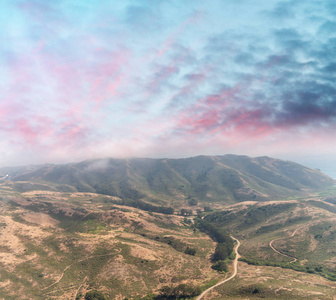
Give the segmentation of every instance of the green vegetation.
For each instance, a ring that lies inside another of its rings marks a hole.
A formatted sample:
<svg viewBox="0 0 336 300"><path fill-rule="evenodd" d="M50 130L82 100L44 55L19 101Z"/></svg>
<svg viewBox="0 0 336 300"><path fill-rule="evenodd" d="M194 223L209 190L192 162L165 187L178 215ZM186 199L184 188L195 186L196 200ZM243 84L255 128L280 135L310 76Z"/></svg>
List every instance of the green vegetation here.
<svg viewBox="0 0 336 300"><path fill-rule="evenodd" d="M84 299L87 300L107 300L107 299L102 292L98 291L88 291L85 295Z"/></svg>
<svg viewBox="0 0 336 300"><path fill-rule="evenodd" d="M227 233L227 232L206 221L202 219L197 219L196 224L197 227L206 232L218 242L215 251L213 255L213 261L215 262L220 261L224 261L231 255L233 251L234 243L232 239Z"/></svg>
<svg viewBox="0 0 336 300"><path fill-rule="evenodd" d="M175 287L171 286L165 286L160 289L160 294L154 299L183 299L195 297L201 293L201 288L186 284L181 284Z"/></svg>
<svg viewBox="0 0 336 300"><path fill-rule="evenodd" d="M188 245L184 252L186 254L190 255L195 256L196 252L196 249L192 248L191 249Z"/></svg>
<svg viewBox="0 0 336 300"><path fill-rule="evenodd" d="M22 193L30 191L38 190L49 191L55 191L56 189L49 185L42 184L38 183L22 182L16 182L14 185L14 189Z"/></svg>
<svg viewBox="0 0 336 300"><path fill-rule="evenodd" d="M225 243L229 244L232 248L233 250L233 241L232 239L224 229L220 228L209 222L203 219L198 219L195 221L195 225L202 230L203 230L209 233L211 237L212 237L219 243Z"/></svg>
<svg viewBox="0 0 336 300"><path fill-rule="evenodd" d="M247 258L241 257L243 258L239 258L239 261L242 261L247 263L251 265L279 267L287 269L291 269L299 272L303 272L313 274L318 274L330 280L335 281L336 281L336 272L331 272L327 270L324 269L323 266L319 265L304 265L299 261L294 262L290 263L279 262L264 260L260 260Z"/></svg>
<svg viewBox="0 0 336 300"><path fill-rule="evenodd" d="M204 212L211 212L212 210L210 206L204 206Z"/></svg>
<svg viewBox="0 0 336 300"><path fill-rule="evenodd" d="M309 202L308 200L308 203L314 206L324 209L328 211L336 214L336 206L325 203L321 201L310 200Z"/></svg>
<svg viewBox="0 0 336 300"><path fill-rule="evenodd" d="M281 298L285 295L281 295L282 294L281 292L280 297L279 297L278 293L272 290L271 288L264 284L260 283L255 283L244 286L241 286L235 290L231 290L227 292L227 296L236 298L238 296L239 298L248 299L288 299L287 297L285 298Z"/></svg>
<svg viewBox="0 0 336 300"><path fill-rule="evenodd" d="M334 210L334 206L325 203L321 201L310 200L308 201L250 205L239 208L211 213L204 217L202 221L209 228L208 231L217 232L229 230L240 239L245 241L240 249L241 260L256 265L261 265L285 268L307 273L317 274L333 281L336 273L336 265L331 262L335 254L332 250L336 245L336 227L334 222L324 221L325 218L333 218ZM218 244L214 256L215 261L227 260L228 249ZM273 245L282 255L275 251L268 245L271 240L275 240ZM322 207L323 211L315 210ZM245 232L239 237L240 232ZM321 218L322 213L326 215ZM293 262L297 257L298 261ZM312 212L307 215L307 211ZM211 230L211 225L215 230ZM295 236L290 235L295 232Z"/></svg>
<svg viewBox="0 0 336 300"><path fill-rule="evenodd" d="M179 213L183 216L191 216L193 213L191 209L181 209L181 213Z"/></svg>
<svg viewBox="0 0 336 300"><path fill-rule="evenodd" d="M178 239L172 236L166 236L162 237L158 236L152 236L148 235L147 237L159 242L164 243L170 246L179 252L183 252L187 254L194 255L196 254L196 250L191 248L185 244L185 243ZM186 253L186 251L189 252L191 253ZM195 254L190 254L193 253Z"/></svg>
<svg viewBox="0 0 336 300"><path fill-rule="evenodd" d="M177 160L173 159L115 159L95 160L59 166L44 166L31 169L24 168L17 168L11 176L15 189L21 192L36 190L45 190L67 192L95 193L117 197L125 201L131 206L146 210L156 209L143 204L149 202L156 206L170 207L172 202L179 202L179 207L186 198L190 206L195 206L199 204L207 205L211 202L223 203L223 198L226 204L250 200L257 201L262 201L296 196L301 197L309 194L312 190L316 191L334 186L335 181L319 172L304 167L294 163L281 161L267 157L251 158L246 156L227 155L214 157L202 156ZM105 167L96 167L103 164ZM181 195L177 199L175 195Z"/></svg>
<svg viewBox="0 0 336 300"><path fill-rule="evenodd" d="M314 236L314 239L323 241L325 242L333 240L336 240L335 234L336 236L336 231L334 230L329 230L333 228L333 223L324 221L318 224L314 225L313 225L309 228L309 232Z"/></svg>
<svg viewBox="0 0 336 300"><path fill-rule="evenodd" d="M219 280L216 278L211 280L205 284L200 286L200 288L201 292L202 292L211 287L217 284Z"/></svg>
<svg viewBox="0 0 336 300"><path fill-rule="evenodd" d="M222 261L228 258L232 252L233 251L233 247L230 242L226 243L218 243L216 247L215 252L213 256L213 260L216 261Z"/></svg>
<svg viewBox="0 0 336 300"><path fill-rule="evenodd" d="M212 224L214 224L218 227L223 227L230 226L234 223L238 224L236 229L238 231L250 228L255 225L264 222L272 217L280 214L294 209L297 205L297 203L282 203L278 204L274 203L275 204L263 205L253 205L247 209L243 209L236 212L226 211L221 211L217 212L207 215L204 219Z"/></svg>
<svg viewBox="0 0 336 300"><path fill-rule="evenodd" d="M198 201L195 199L191 199L188 201L189 205L193 206L197 206L198 205Z"/></svg>
<svg viewBox="0 0 336 300"><path fill-rule="evenodd" d="M323 200L327 202L330 202L327 200L328 198L333 199L334 199L336 195L336 185L332 185L334 186L330 186L324 189L318 194L320 197L327 198L327 199ZM331 202L330 203L336 204L332 202Z"/></svg>
<svg viewBox="0 0 336 300"><path fill-rule="evenodd" d="M216 261L212 266L212 269L216 270L220 272L228 272L228 267L226 261L222 260L220 260Z"/></svg>
<svg viewBox="0 0 336 300"><path fill-rule="evenodd" d="M199 287L187 284L180 284L176 286L164 286L160 289L159 294L152 294L154 293L144 296L146 297L142 297L141 300L156 300L177 299L185 299L185 300L194 298L194 297L199 295L199 294L204 290ZM140 299L141 298L134 298L136 299ZM124 298L127 299L129 298Z"/></svg>
<svg viewBox="0 0 336 300"><path fill-rule="evenodd" d="M163 206L159 206L153 205L149 203L140 200L124 199L123 199L121 204L124 205L133 207L138 208L145 211L162 213L165 214L174 214L174 209L171 207Z"/></svg>
<svg viewBox="0 0 336 300"><path fill-rule="evenodd" d="M256 234L259 235L275 231L279 229L299 223L305 222L310 220L313 218L310 216L300 216L298 217L288 218L286 221L263 226L259 227L256 231Z"/></svg>

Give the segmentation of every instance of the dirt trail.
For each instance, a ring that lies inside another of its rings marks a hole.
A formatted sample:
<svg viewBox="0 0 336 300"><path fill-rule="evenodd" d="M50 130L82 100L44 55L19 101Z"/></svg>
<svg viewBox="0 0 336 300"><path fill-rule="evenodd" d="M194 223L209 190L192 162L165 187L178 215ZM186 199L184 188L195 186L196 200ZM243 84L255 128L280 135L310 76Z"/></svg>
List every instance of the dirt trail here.
<svg viewBox="0 0 336 300"><path fill-rule="evenodd" d="M80 290L80 289L84 284L87 279L87 276L86 276L81 284L78 288L74 296L74 300L77 300L77 295Z"/></svg>
<svg viewBox="0 0 336 300"><path fill-rule="evenodd" d="M76 261L69 265L64 268L62 273L59 278L55 282L48 286L42 289L45 290L46 290L55 285L59 283L62 279L67 269L68 269L72 266L79 263L84 261L87 260L98 257L106 256L110 256L115 255L115 252L112 252L112 253L97 255L90 256L86 258Z"/></svg>
<svg viewBox="0 0 336 300"><path fill-rule="evenodd" d="M203 296L211 290L218 286L219 286L228 281L232 279L236 276L238 269L238 260L240 256L238 252L238 249L240 245L240 241L232 236L230 237L235 240L237 243L234 249L236 256L234 262L233 261L234 270L233 274L228 278L207 289L200 294L196 299L197 300L199 300L203 298Z"/></svg>
<svg viewBox="0 0 336 300"><path fill-rule="evenodd" d="M292 263L297 261L297 258L293 256L285 254L279 251L272 245L274 241L290 238L294 236L298 230L299 230L305 227L309 226L310 225L307 225L299 227L298 228L294 230L292 234L290 236L278 238L271 241L270 241L269 245L272 249L273 250L277 253L283 256L290 257L288 258L293 258L293 260L289 262Z"/></svg>

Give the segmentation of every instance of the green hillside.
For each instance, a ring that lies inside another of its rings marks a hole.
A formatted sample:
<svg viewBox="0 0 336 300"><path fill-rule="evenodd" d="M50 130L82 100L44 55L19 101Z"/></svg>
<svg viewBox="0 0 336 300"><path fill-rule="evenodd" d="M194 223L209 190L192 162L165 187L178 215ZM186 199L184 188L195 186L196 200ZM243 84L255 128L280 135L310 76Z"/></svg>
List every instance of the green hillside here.
<svg viewBox="0 0 336 300"><path fill-rule="evenodd" d="M242 243L240 250L244 261L256 265L275 266L313 274L318 274L336 282L336 262L335 258L336 238L336 206L320 200L308 199L306 200L296 200L280 202L252 203L231 206L224 210L208 214L203 221L208 222L220 230L226 230L239 239Z"/></svg>
<svg viewBox="0 0 336 300"><path fill-rule="evenodd" d="M22 192L37 189L70 192L72 191L98 193L117 197L121 199L150 202L159 205L172 205L178 207L185 205L192 199L199 203L211 203L230 204L243 201L263 201L296 196L307 196L311 192L333 185L335 181L317 170L310 169L295 163L266 157L251 158L246 156L226 155L222 156L203 156L181 159L108 159L92 160L64 165L48 165L26 169L5 170L10 175L9 179L13 182L16 189ZM34 186L34 182L40 186Z"/></svg>

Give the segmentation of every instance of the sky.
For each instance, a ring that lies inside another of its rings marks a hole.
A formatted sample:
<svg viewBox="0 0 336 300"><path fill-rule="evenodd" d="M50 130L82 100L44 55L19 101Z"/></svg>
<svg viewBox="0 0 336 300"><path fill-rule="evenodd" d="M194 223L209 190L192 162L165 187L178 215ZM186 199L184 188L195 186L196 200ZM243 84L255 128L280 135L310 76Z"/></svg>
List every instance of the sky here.
<svg viewBox="0 0 336 300"><path fill-rule="evenodd" d="M200 155L222 155L227 153L254 156L268 156L292 160L314 167L324 166L328 169L336 169L336 55L336 0L292 0L288 1L266 0L85 0L0 0L0 166L46 163L64 163L102 157L186 157Z"/></svg>

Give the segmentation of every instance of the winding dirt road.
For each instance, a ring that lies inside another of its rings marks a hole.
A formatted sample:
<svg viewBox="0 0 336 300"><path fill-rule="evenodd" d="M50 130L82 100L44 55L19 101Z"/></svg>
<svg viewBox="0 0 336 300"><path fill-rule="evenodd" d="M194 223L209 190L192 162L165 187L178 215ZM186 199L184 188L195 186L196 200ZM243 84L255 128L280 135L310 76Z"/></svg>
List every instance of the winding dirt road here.
<svg viewBox="0 0 336 300"><path fill-rule="evenodd" d="M273 245L273 242L277 240L280 240L290 238L294 236L298 230L299 230L305 227L309 226L309 224L304 226L299 227L295 230L293 232L290 236L283 237L275 239L274 239L271 241L270 241L269 245L272 249L273 250L277 253L283 256L289 257L293 259L290 263L296 262L297 260L297 258L293 256L285 254L276 249Z"/></svg>
<svg viewBox="0 0 336 300"><path fill-rule="evenodd" d="M234 262L233 261L234 270L233 274L228 278L207 289L200 294L196 299L197 300L199 300L203 298L203 296L211 290L234 278L237 274L238 268L238 260L240 256L238 252L238 249L240 245L240 241L232 236L230 237L235 240L237 243L234 249L236 256Z"/></svg>

